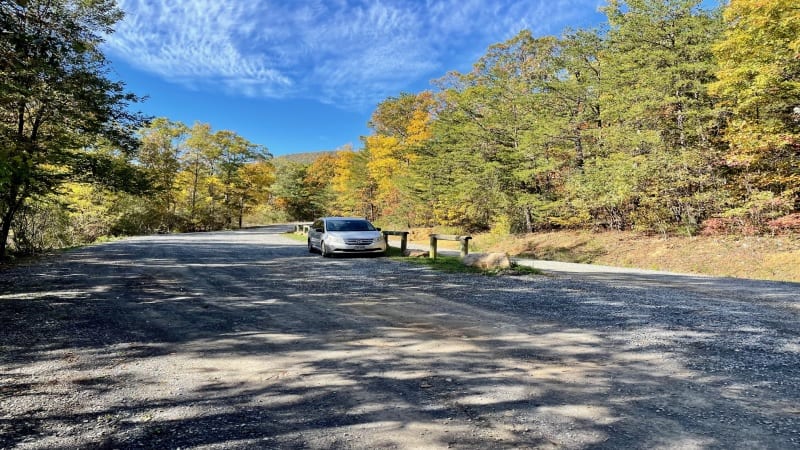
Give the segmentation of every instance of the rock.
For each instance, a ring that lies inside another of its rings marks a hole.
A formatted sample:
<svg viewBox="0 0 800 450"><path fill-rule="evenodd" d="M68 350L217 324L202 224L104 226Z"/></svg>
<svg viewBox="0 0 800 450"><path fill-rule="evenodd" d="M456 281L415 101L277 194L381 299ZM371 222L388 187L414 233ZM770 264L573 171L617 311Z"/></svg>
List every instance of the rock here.
<svg viewBox="0 0 800 450"><path fill-rule="evenodd" d="M404 253L404 256L409 257L414 257L418 258L422 257L426 257L430 256L428 251L416 250L411 250L407 249Z"/></svg>
<svg viewBox="0 0 800 450"><path fill-rule="evenodd" d="M484 254L476 253L467 255L462 258L462 262L466 265L483 269L506 269L511 267L511 261L509 255L506 253L486 253Z"/></svg>

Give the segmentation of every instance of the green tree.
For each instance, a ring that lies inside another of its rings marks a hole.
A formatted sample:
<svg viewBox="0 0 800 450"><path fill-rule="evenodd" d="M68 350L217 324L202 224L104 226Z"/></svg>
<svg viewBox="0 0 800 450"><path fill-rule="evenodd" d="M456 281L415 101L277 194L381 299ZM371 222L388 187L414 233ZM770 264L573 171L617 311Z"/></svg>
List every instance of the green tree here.
<svg viewBox="0 0 800 450"><path fill-rule="evenodd" d="M640 159L635 166L640 184L632 187L626 196L613 195L623 202L616 206L624 215L618 226L666 230L674 224L682 224L691 229L708 214L705 203L708 199L705 193L717 187L720 181L714 176L714 161L718 158L713 136L714 104L708 92L708 84L714 80L714 59L710 48L721 33L721 22L716 12L701 10L701 0L611 0L604 10L608 16L610 28L605 49L601 55L604 69L601 79L602 152L617 161ZM610 179L614 175L600 171L595 175ZM596 168L617 166L600 164Z"/></svg>
<svg viewBox="0 0 800 450"><path fill-rule="evenodd" d="M276 180L272 190L276 206L286 212L290 219L297 220L311 220L324 214L326 207L324 194L308 184L308 177L309 166L301 163L283 160L276 162Z"/></svg>
<svg viewBox="0 0 800 450"><path fill-rule="evenodd" d="M143 122L142 117L129 111L128 106L138 98L125 91L123 84L107 77L108 65L99 47L104 36L123 15L111 0L78 1L68 0L0 1L0 134L0 258L5 256L7 239L15 216L27 199L54 191L65 182L79 179L110 184L123 189L134 189L139 176L131 177L133 169L119 163L136 150L134 132ZM120 150L115 156L96 149L101 140Z"/></svg>
<svg viewBox="0 0 800 450"><path fill-rule="evenodd" d="M600 86L602 70L600 58L604 45L601 35L598 31L579 30L567 33L560 41L555 63L557 74L547 86L548 100L544 105L552 123L552 131L548 133L554 141L562 141L573 147L573 166L580 171L586 159L597 156L599 150L597 134L600 127Z"/></svg>
<svg viewBox="0 0 800 450"><path fill-rule="evenodd" d="M443 187L441 200L447 205L445 216L462 217L464 222L451 224L473 229L489 228L495 221L510 223L512 229L529 231L549 225L549 208L555 198L562 172L571 164L573 147L557 136L548 104L551 99L550 85L558 78L560 70L557 64L558 42L554 37L534 38L527 29L510 40L492 46L468 74L453 73L440 81L442 110L436 112L433 142L439 163L447 167L452 179L443 181L451 185Z"/></svg>
<svg viewBox="0 0 800 450"><path fill-rule="evenodd" d="M244 212L249 202L255 199L258 195L250 195L248 190L262 187L251 184L256 180L266 181L266 179L257 177L244 178L244 169L248 164L258 161L265 161L272 157L266 148L252 143L232 131L223 130L214 133L213 138L214 145L218 148L219 162L216 166L216 171L222 186L222 199L225 224L231 227L235 218L240 229L242 225ZM249 173L255 175L253 170Z"/></svg>
<svg viewBox="0 0 800 450"><path fill-rule="evenodd" d="M178 205L176 200L177 190L175 179L181 167L181 156L188 129L183 123L170 121L166 118L156 118L146 127L139 131L141 143L138 159L142 167L147 173L153 189L146 204L148 220L155 229L169 231L179 227L177 209Z"/></svg>
<svg viewBox="0 0 800 450"><path fill-rule="evenodd" d="M215 144L212 129L209 124L197 122L190 128L181 157L182 168L177 177L183 206L182 213L190 230L218 229L222 227L224 223L218 203L221 198L221 184L215 173L221 154L220 148Z"/></svg>

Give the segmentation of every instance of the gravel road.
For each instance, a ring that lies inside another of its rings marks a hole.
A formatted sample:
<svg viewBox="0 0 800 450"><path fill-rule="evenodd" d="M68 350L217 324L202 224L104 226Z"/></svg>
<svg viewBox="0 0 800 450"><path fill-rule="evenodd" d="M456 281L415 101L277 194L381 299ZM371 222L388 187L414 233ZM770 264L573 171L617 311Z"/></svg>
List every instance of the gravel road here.
<svg viewBox="0 0 800 450"><path fill-rule="evenodd" d="M284 448L335 449L505 448L584 449L591 448L800 449L800 285L594 268L578 272L551 270L544 276L487 276L441 273L405 262L382 258L322 258L308 253L304 245L280 235L280 226L232 232L141 237L79 249L30 265L0 271L0 449L30 449L177 449Z"/></svg>

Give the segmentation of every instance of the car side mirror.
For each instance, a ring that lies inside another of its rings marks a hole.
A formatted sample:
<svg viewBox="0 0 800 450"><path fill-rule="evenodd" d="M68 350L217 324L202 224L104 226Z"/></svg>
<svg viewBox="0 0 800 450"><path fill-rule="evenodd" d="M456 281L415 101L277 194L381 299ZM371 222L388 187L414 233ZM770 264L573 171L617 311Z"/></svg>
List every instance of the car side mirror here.
<svg viewBox="0 0 800 450"><path fill-rule="evenodd" d="M380 227L379 227L375 229L378 231L382 231Z"/></svg>
<svg viewBox="0 0 800 450"><path fill-rule="evenodd" d="M316 228L315 231L321 233L323 232L323 229L321 228Z"/></svg>

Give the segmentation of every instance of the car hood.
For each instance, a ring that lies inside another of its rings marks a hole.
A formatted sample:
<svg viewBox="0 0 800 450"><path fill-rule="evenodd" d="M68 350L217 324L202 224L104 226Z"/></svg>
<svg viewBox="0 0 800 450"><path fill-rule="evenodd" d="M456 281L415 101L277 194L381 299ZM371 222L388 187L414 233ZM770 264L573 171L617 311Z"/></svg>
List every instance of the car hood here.
<svg viewBox="0 0 800 450"><path fill-rule="evenodd" d="M377 231L332 231L326 233L327 235L343 239L373 239L377 238L381 236L381 232Z"/></svg>

